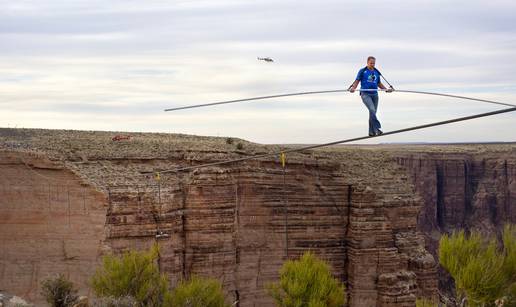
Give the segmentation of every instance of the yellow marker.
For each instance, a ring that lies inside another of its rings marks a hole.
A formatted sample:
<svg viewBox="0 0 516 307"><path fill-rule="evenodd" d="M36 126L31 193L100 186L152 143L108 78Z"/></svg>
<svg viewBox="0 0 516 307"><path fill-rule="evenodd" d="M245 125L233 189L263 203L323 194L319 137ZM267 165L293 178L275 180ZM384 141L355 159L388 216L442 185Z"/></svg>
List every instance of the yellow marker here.
<svg viewBox="0 0 516 307"><path fill-rule="evenodd" d="M285 168L286 162L286 157L285 153L282 152L280 155L280 160L283 168Z"/></svg>
<svg viewBox="0 0 516 307"><path fill-rule="evenodd" d="M155 176L156 181L160 181L160 174L161 173L157 172L156 171Z"/></svg>

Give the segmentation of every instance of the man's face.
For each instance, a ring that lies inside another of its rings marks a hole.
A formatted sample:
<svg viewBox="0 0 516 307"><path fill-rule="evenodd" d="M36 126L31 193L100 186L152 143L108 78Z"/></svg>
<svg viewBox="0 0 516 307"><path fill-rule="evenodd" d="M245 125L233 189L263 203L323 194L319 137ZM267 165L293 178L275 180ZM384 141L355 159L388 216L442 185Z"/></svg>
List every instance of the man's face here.
<svg viewBox="0 0 516 307"><path fill-rule="evenodd" d="M368 67L373 68L375 67L375 59L370 59L369 61L368 59L367 65Z"/></svg>

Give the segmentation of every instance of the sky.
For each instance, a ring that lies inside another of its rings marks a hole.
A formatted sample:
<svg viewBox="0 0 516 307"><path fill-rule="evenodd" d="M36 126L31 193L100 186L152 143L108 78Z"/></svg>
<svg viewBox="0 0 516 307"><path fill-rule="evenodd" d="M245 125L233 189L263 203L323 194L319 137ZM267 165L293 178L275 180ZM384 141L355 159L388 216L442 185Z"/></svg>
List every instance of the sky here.
<svg viewBox="0 0 516 307"><path fill-rule="evenodd" d="M46 1L0 0L0 127L160 132L237 137L260 143L320 143L367 135L368 114L357 93L322 94L282 98L165 113L165 108L274 94L347 88L370 54L377 58L377 67L396 89L428 91L491 99L516 104L516 2L463 0L429 1L246 0L138 1L130 0ZM504 107L477 102L394 92L380 93L379 118L386 131L500 109ZM372 139L369 143L410 142L461 142L516 141L516 112L441 127ZM259 62L256 57L272 57L275 63Z"/></svg>

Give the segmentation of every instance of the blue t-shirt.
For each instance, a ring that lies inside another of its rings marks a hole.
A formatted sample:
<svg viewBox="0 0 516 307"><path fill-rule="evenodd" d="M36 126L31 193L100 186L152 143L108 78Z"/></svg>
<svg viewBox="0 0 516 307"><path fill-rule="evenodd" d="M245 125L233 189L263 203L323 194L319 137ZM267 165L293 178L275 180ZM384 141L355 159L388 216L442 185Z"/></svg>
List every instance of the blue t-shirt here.
<svg viewBox="0 0 516 307"><path fill-rule="evenodd" d="M356 80L360 80L361 82L361 89L374 89L374 90L378 89L378 83L380 82L380 78L381 74L378 70L375 69L371 71L367 67L363 67L365 68L360 69L357 75ZM374 94L377 94L377 91L367 91L363 92L360 93Z"/></svg>

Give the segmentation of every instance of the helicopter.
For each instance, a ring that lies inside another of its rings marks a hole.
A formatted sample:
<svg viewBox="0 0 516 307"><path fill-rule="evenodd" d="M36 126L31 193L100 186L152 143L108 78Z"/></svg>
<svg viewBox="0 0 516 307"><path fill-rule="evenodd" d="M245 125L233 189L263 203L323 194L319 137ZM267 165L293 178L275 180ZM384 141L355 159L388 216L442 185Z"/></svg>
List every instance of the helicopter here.
<svg viewBox="0 0 516 307"><path fill-rule="evenodd" d="M269 57L262 58L258 57L256 58L259 60L261 60L267 62L274 62L273 59L272 59Z"/></svg>

